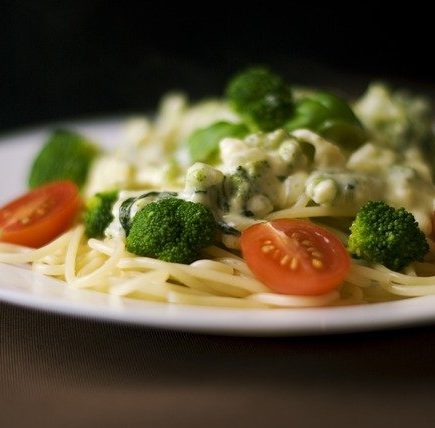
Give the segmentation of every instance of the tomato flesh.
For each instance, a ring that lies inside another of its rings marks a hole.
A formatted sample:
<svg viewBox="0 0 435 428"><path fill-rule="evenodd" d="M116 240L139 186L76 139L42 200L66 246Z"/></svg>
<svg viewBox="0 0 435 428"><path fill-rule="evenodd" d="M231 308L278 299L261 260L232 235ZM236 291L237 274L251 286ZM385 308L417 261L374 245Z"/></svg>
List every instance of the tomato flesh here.
<svg viewBox="0 0 435 428"><path fill-rule="evenodd" d="M31 247L41 247L65 231L72 223L81 205L79 193L76 185L69 181L62 181L50 183L35 189L10 202L0 209L0 241Z"/></svg>
<svg viewBox="0 0 435 428"><path fill-rule="evenodd" d="M337 288L344 279L350 267L350 257L345 247L333 234L309 221L301 220L278 219L267 223L260 223L252 226L242 232L241 241L241 247L243 255L249 267L257 278L274 291L283 294L306 295L316 295L323 294Z"/></svg>

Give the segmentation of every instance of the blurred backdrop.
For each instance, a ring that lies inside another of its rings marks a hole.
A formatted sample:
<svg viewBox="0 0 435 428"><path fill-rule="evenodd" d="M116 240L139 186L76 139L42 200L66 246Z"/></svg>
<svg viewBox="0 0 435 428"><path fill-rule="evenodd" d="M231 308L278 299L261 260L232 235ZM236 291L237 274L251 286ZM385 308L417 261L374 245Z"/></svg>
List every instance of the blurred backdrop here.
<svg viewBox="0 0 435 428"><path fill-rule="evenodd" d="M224 2L215 3L207 2L195 8L184 1L174 6L161 6L154 2L109 2L101 0L66 0L60 1L2 0L0 7L0 131L57 119L122 114L152 110L161 94L170 89L182 89L189 92L193 98L221 94L227 76L239 68L251 64L268 64L287 75L291 81L329 86L339 86L346 92L360 92L368 80L379 78L401 84L410 84L429 93L433 92L434 61L431 13L408 4L405 10L397 8L381 13L377 6L359 2L342 7L330 4L323 6L288 5L281 10L278 2L240 6Z"/></svg>

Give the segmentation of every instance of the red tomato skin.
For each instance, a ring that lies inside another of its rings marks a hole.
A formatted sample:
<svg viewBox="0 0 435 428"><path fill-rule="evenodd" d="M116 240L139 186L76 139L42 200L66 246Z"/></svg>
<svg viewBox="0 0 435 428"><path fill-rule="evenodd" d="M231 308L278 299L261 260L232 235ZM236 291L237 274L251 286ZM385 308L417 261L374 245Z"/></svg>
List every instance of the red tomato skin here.
<svg viewBox="0 0 435 428"><path fill-rule="evenodd" d="M43 246L68 229L72 224L81 206L81 201L77 186L69 180L49 183L34 189L3 206L0 210L0 241L36 248Z"/></svg>
<svg viewBox="0 0 435 428"><path fill-rule="evenodd" d="M242 254L249 267L257 278L273 291L281 294L302 295L320 295L336 289L344 279L350 267L350 257L345 247L332 233L306 220L300 220L279 219L268 223L260 223L250 227L242 232L241 241ZM314 257L320 262L321 268L315 268L313 264ZM289 237L294 233L301 235L299 241ZM311 242L312 246L303 246L302 241ZM293 257L298 260L294 263L295 269L291 269ZM307 252L307 248L315 248L313 253ZM315 257L311 255L320 253L322 257Z"/></svg>

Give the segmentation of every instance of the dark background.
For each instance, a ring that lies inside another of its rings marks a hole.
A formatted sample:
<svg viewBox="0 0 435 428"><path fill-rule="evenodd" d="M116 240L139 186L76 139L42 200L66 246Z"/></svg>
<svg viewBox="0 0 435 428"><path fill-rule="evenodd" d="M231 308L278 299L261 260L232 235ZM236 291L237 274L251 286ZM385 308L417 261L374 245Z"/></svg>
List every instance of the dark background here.
<svg viewBox="0 0 435 428"><path fill-rule="evenodd" d="M344 91L360 92L369 79L381 78L400 83L413 83L423 90L430 90L434 79L432 15L426 10L409 5L382 13L377 6L366 3L350 3L346 6L319 6L272 2L255 5L237 6L233 3L209 2L195 8L185 1L176 6L159 5L155 2L109 2L101 0L70 0L58 1L2 0L0 7L0 129L10 129L55 119L145 111L152 109L161 94L171 88L182 88L195 97L221 94L227 75L248 64L265 63L286 74L291 81L341 87Z"/></svg>

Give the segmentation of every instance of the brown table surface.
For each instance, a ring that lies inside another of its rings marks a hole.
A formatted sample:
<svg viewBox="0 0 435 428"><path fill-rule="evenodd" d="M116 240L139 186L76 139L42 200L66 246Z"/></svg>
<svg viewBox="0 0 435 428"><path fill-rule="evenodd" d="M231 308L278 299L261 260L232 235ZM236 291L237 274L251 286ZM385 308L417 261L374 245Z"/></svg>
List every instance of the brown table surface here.
<svg viewBox="0 0 435 428"><path fill-rule="evenodd" d="M320 426L383 427L435 426L435 326L390 331L318 337L256 338L211 336L119 325L40 312L0 303L0 427L157 427L290 426Z"/></svg>

